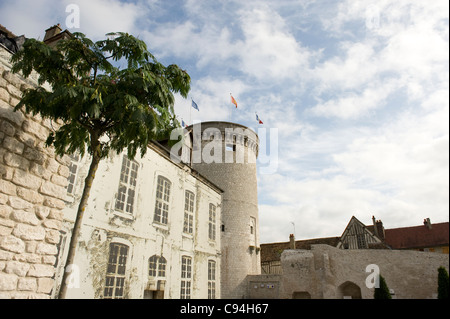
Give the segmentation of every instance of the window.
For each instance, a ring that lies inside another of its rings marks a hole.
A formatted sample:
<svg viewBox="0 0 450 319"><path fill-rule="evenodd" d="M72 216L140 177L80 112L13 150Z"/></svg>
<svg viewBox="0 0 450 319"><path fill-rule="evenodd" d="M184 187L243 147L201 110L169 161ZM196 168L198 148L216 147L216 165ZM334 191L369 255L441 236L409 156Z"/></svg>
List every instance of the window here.
<svg viewBox="0 0 450 319"><path fill-rule="evenodd" d="M152 277L157 277L155 276L161 277L165 277L166 267L166 260L163 256L159 257L155 255L149 258L149 276Z"/></svg>
<svg viewBox="0 0 450 319"><path fill-rule="evenodd" d="M364 234L358 234L360 233L356 234L357 244L359 249L363 249L367 248L366 242Z"/></svg>
<svg viewBox="0 0 450 319"><path fill-rule="evenodd" d="M185 206L184 219L184 223L183 232L188 234L192 234L193 232L193 223L194 213L193 215L194 209L194 197L195 195L191 192L186 190L185 195Z"/></svg>
<svg viewBox="0 0 450 319"><path fill-rule="evenodd" d="M257 241L256 238L256 218L252 217L250 217L250 237L250 246L256 246Z"/></svg>
<svg viewBox="0 0 450 319"><path fill-rule="evenodd" d="M225 146L225 150L228 151L232 151L230 152L236 151L236 145L234 144L226 143Z"/></svg>
<svg viewBox="0 0 450 319"><path fill-rule="evenodd" d="M216 238L216 206L212 204L209 204L209 239L211 240L215 240Z"/></svg>
<svg viewBox="0 0 450 319"><path fill-rule="evenodd" d="M181 289L180 298L183 299L190 299L191 297L191 289L192 267L192 257L182 256L181 277Z"/></svg>
<svg viewBox="0 0 450 319"><path fill-rule="evenodd" d="M67 189L67 193L73 195L75 192L76 179L78 171L78 166L79 168L81 158L79 154L77 153L73 153L75 154L70 155L71 161L69 168L69 172Z"/></svg>
<svg viewBox="0 0 450 319"><path fill-rule="evenodd" d="M171 184L169 180L161 176L158 176L157 184L156 197L155 209L154 216L154 221L162 224L167 225L168 221L169 201Z"/></svg>
<svg viewBox="0 0 450 319"><path fill-rule="evenodd" d="M133 212L134 201L136 185L137 174L139 165L134 161L130 161L124 154L122 165L119 184L117 197L115 206L116 210L132 214Z"/></svg>
<svg viewBox="0 0 450 319"><path fill-rule="evenodd" d="M124 290L125 276L126 264L128 252L128 246L121 244L115 243L111 243L108 262L105 282L104 297L106 299L120 299L124 297Z"/></svg>
<svg viewBox="0 0 450 319"><path fill-rule="evenodd" d="M216 281L215 283L216 277L216 262L214 261L208 261L208 299L215 299L215 289Z"/></svg>

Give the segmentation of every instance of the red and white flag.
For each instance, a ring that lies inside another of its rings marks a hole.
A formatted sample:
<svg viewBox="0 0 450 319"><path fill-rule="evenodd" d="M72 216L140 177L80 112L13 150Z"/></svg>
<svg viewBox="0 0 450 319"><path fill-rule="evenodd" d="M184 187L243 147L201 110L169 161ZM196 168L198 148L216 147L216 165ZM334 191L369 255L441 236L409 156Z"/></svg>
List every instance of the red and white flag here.
<svg viewBox="0 0 450 319"><path fill-rule="evenodd" d="M236 101L232 95L231 94L230 92L231 99L231 103L235 105L237 109L238 106Z"/></svg>

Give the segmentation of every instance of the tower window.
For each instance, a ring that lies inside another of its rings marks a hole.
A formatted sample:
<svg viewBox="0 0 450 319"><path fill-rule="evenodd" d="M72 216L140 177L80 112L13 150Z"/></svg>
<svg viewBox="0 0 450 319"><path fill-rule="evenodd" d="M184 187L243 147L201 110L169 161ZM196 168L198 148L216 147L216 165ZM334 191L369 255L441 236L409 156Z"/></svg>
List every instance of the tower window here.
<svg viewBox="0 0 450 319"><path fill-rule="evenodd" d="M227 143L225 146L225 150L228 151L236 151L236 146L235 144Z"/></svg>

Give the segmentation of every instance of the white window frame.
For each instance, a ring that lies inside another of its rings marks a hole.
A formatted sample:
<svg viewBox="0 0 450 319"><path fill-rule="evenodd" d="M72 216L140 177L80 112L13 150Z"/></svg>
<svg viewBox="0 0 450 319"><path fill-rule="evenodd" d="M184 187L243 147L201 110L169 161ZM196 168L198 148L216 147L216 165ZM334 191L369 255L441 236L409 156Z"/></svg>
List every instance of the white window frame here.
<svg viewBox="0 0 450 319"><path fill-rule="evenodd" d="M172 182L168 179L160 174L157 178L157 183L156 192L155 207L153 221L159 224L166 225L168 224L169 213L170 203L170 194Z"/></svg>
<svg viewBox="0 0 450 319"><path fill-rule="evenodd" d="M126 270L128 255L129 257L130 248L128 245L116 242L112 242L110 245L105 280L104 294L103 297L105 299L123 299L125 290ZM118 252L114 257L112 254L115 248L117 247Z"/></svg>
<svg viewBox="0 0 450 319"><path fill-rule="evenodd" d="M166 272L167 262L165 258L161 256L154 255L149 258L149 277L153 277L164 278L166 277Z"/></svg>
<svg viewBox="0 0 450 319"><path fill-rule="evenodd" d="M216 262L213 260L208 260L208 299L215 299L216 291Z"/></svg>
<svg viewBox="0 0 450 319"><path fill-rule="evenodd" d="M191 299L192 277L192 257L188 256L182 256L181 267L181 280L180 299Z"/></svg>
<svg viewBox="0 0 450 319"><path fill-rule="evenodd" d="M137 177L139 165L135 160L131 160L125 155L123 155L119 184L116 199L115 206L115 210L124 213L132 215L134 210L134 203L136 194L137 182Z"/></svg>
<svg viewBox="0 0 450 319"><path fill-rule="evenodd" d="M216 211L217 207L214 204L210 203L209 206L209 213L208 232L208 239L212 241L215 241L216 239Z"/></svg>
<svg viewBox="0 0 450 319"><path fill-rule="evenodd" d="M191 235L193 234L194 220L194 213L195 195L192 191L186 190L185 193L185 201L184 216L183 233Z"/></svg>

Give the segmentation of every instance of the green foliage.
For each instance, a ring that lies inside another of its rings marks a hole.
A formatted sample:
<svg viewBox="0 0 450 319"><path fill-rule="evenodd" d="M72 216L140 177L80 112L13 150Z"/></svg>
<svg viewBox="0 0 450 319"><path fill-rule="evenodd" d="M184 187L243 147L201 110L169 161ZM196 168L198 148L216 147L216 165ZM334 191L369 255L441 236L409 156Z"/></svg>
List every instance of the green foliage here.
<svg viewBox="0 0 450 319"><path fill-rule="evenodd" d="M379 279L380 288L375 288L374 297L374 299L392 299L389 289L384 278L380 274Z"/></svg>
<svg viewBox="0 0 450 319"><path fill-rule="evenodd" d="M449 297L449 275L446 269L442 266L438 268L438 299L448 299Z"/></svg>
<svg viewBox="0 0 450 319"><path fill-rule="evenodd" d="M73 38L58 42L55 48L51 48L42 42L34 39L28 39L21 50L12 57L13 72L22 72L26 78L34 70L38 73L40 85L46 82L53 88L51 93L40 87L26 91L16 109L24 107L26 111L55 121L60 120L63 124L59 129L51 133L47 140L47 145L54 145L57 155L68 154L78 151L83 155L86 150L91 154L95 151L101 158L105 157L111 149L119 153L127 147L129 157L133 158L139 149L144 156L149 140L165 139L172 128L180 126L174 115L174 93L179 93L186 98L190 88L190 76L176 65L162 66L148 50L144 42L126 33L110 33L105 40L94 42L81 33L75 33ZM112 61L125 62L127 67L122 69L113 65Z"/></svg>

